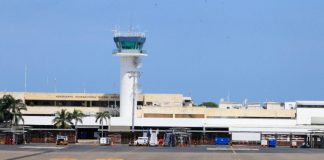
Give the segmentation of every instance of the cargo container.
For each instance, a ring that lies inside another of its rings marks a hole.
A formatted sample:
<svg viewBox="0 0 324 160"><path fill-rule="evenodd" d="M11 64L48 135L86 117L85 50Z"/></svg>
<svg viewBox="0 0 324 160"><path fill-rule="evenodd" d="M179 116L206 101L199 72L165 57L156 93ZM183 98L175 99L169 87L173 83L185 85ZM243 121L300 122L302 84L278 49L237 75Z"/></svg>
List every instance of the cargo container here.
<svg viewBox="0 0 324 160"><path fill-rule="evenodd" d="M276 139L269 139L268 142L268 147L276 147L277 143Z"/></svg>
<svg viewBox="0 0 324 160"><path fill-rule="evenodd" d="M228 138L220 137L216 137L214 142L216 146L217 145L228 145L230 141L230 139Z"/></svg>

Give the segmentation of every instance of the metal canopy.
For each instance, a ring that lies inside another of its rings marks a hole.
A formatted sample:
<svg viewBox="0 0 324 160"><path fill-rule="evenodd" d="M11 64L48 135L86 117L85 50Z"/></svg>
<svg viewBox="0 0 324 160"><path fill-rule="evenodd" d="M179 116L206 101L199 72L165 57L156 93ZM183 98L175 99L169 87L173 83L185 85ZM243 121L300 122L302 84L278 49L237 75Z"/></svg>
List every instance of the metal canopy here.
<svg viewBox="0 0 324 160"><path fill-rule="evenodd" d="M67 129L53 128L31 128L27 130L36 131L75 131L75 129Z"/></svg>

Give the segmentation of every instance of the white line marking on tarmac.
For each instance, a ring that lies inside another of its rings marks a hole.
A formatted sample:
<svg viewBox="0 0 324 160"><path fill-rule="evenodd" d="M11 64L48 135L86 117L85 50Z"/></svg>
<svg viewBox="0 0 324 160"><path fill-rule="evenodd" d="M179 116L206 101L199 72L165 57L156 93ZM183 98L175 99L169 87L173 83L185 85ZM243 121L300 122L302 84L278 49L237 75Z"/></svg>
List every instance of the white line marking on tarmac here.
<svg viewBox="0 0 324 160"><path fill-rule="evenodd" d="M123 160L125 159L119 158L98 158L95 160Z"/></svg>
<svg viewBox="0 0 324 160"><path fill-rule="evenodd" d="M79 160L75 158L50 158L52 159L48 159L51 160Z"/></svg>
<svg viewBox="0 0 324 160"><path fill-rule="evenodd" d="M18 148L29 149L62 149L66 147L58 147L44 146L23 146Z"/></svg>
<svg viewBox="0 0 324 160"><path fill-rule="evenodd" d="M231 149L233 153L237 158L237 160L240 160L239 156L237 154L231 145Z"/></svg>
<svg viewBox="0 0 324 160"><path fill-rule="evenodd" d="M207 148L207 150L212 151L233 151L231 150L240 151L259 151L259 149L257 148L231 148L233 149L229 148Z"/></svg>

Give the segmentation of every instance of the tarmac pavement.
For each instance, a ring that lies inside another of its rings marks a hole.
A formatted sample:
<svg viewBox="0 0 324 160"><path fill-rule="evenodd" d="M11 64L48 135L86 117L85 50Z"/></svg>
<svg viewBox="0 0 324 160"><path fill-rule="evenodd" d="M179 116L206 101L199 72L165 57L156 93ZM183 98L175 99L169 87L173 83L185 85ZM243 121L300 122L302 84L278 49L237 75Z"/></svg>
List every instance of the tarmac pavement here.
<svg viewBox="0 0 324 160"><path fill-rule="evenodd" d="M52 144L29 144L25 145L0 145L0 160L154 160L222 160L260 160L258 159L267 160L278 160L282 159L287 160L321 159L324 159L324 149L314 149L292 148L285 147L267 148L244 146L217 146L213 145L205 146L177 147L142 147L122 145L109 146L89 145L90 144L84 145L77 144L75 145L59 146Z"/></svg>

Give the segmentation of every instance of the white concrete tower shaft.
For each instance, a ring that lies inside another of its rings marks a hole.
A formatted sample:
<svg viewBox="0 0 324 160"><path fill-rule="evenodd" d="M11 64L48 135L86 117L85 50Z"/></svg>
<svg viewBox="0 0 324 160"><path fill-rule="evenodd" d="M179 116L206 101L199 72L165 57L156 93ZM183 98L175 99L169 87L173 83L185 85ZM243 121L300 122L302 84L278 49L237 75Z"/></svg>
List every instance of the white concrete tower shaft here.
<svg viewBox="0 0 324 160"><path fill-rule="evenodd" d="M134 92L138 93L137 92L137 88L138 70L136 64L134 63L138 57L132 56L122 56L120 59L120 110L120 117L126 118L131 121L133 106L137 108L137 96L135 96ZM133 104L135 100L135 105L133 105ZM134 112L135 110L136 109L134 107Z"/></svg>

